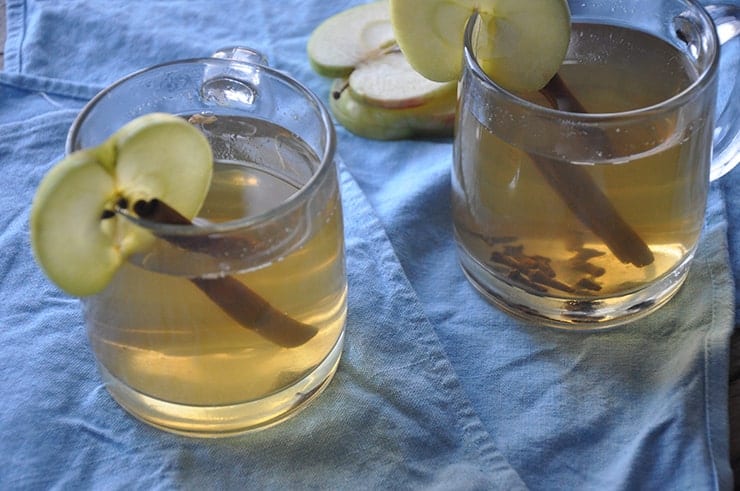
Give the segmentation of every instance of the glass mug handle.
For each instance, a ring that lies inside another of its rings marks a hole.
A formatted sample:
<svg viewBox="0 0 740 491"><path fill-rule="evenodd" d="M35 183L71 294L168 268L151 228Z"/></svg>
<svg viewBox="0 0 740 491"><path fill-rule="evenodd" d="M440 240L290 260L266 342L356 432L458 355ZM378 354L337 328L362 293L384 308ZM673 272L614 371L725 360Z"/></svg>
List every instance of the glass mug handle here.
<svg viewBox="0 0 740 491"><path fill-rule="evenodd" d="M720 73L720 88L723 81L730 84L726 89L728 94L724 107L718 107L718 115L715 124L712 167L709 175L712 181L718 179L731 170L740 162L740 98L740 79L737 75L737 68L740 64L740 60L729 60L730 70L724 70L724 74ZM707 4L703 6L714 20L719 39L720 45L724 45L731 40L740 37L740 7L736 5L719 3L717 4Z"/></svg>
<svg viewBox="0 0 740 491"><path fill-rule="evenodd" d="M257 101L258 97L264 100L267 96L268 89L261 84L261 72L260 67L269 67L267 58L259 51L251 48L240 46L231 46L217 50L210 56L212 58L243 63L236 64L229 69L225 69L221 66L207 67L203 76L203 82L200 89L201 97L206 104L217 106L237 107L242 109L246 109Z"/></svg>
<svg viewBox="0 0 740 491"><path fill-rule="evenodd" d="M269 65L267 57L257 50L248 47L240 46L232 46L228 47L222 48L213 53L210 57L252 63L267 66Z"/></svg>

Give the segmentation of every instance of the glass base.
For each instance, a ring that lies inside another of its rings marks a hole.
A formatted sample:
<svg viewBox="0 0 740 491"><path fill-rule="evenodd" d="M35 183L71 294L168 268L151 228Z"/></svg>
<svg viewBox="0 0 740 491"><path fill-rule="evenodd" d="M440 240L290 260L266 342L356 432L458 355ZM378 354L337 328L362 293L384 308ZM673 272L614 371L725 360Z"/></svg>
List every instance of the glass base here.
<svg viewBox="0 0 740 491"><path fill-rule="evenodd" d="M464 273L473 286L488 300L509 314L528 322L569 330L595 330L617 326L639 319L653 312L673 297L680 288L686 278L693 253L688 255L670 274L666 275L644 288L624 295L594 299L586 298L579 299L552 297L533 294L499 279L495 276L458 244L458 256Z"/></svg>
<svg viewBox="0 0 740 491"><path fill-rule="evenodd" d="M293 416L303 409L327 387L336 371L342 351L344 335L343 332L337 342L325 359L307 376L290 386L263 399L238 404L222 406L195 406L172 403L145 395L131 388L115 377L103 367L99 366L100 372L107 389L114 399L133 416L150 425L169 432L192 437L225 437L268 428Z"/></svg>

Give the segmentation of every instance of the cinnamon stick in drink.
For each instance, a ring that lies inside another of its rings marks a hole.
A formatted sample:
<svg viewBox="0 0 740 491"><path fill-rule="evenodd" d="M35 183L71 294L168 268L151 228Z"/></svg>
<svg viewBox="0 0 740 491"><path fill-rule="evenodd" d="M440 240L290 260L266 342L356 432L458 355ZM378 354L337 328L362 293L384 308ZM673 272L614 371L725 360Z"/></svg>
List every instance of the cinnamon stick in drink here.
<svg viewBox="0 0 740 491"><path fill-rule="evenodd" d="M288 348L300 346L315 336L318 331L316 327L300 322L273 307L270 303L243 283L230 276L212 278L191 278L190 281L204 293L228 315L244 327L281 346ZM135 203L133 209L136 214L142 218L159 223L168 224L191 225L191 221L160 200L154 199L149 201L139 201ZM163 237L179 246L183 246L183 242Z"/></svg>
<svg viewBox="0 0 740 491"><path fill-rule="evenodd" d="M578 166L530 154L536 166L548 183L579 220L604 242L604 243L621 262L641 267L651 264L654 260L654 255L645 242L637 233L621 216L618 211L585 169ZM557 73L541 91L555 108L563 111L585 113L585 109L567 87ZM608 141L602 131L588 136L603 139L600 144L608 147Z"/></svg>

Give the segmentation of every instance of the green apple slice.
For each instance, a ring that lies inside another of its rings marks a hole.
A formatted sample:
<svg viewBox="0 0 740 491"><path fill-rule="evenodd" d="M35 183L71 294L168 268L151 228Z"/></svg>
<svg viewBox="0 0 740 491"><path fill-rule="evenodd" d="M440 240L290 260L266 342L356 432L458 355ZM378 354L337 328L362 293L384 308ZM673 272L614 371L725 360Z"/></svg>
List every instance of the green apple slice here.
<svg viewBox="0 0 740 491"><path fill-rule="evenodd" d="M115 181L112 175L98 161L94 151L82 151L72 154L55 166L43 179L35 195L31 217L31 237L34 254L49 278L70 294L83 296L99 290L106 285L123 260L120 251L110 245L112 240L108 233L102 233L101 222L102 213L114 198Z"/></svg>
<svg viewBox="0 0 740 491"><path fill-rule="evenodd" d="M30 219L31 244L37 261L50 279L69 294L83 296L95 294L104 288L127 257L147 246L152 240L152 234L115 212L117 208L131 208L139 200L159 199L189 218L197 214L209 189L213 166L211 149L205 137L184 119L169 114L153 113L136 119L124 126L98 147L72 153L53 167L43 178L34 197Z"/></svg>
<svg viewBox="0 0 740 491"><path fill-rule="evenodd" d="M455 89L455 83L442 83L431 81L422 76L410 66L396 45L393 34L387 0L362 5L340 12L321 23L311 34L307 46L310 63L316 72L327 77L349 79L349 88L357 100L369 104L390 108L415 107Z"/></svg>
<svg viewBox="0 0 740 491"><path fill-rule="evenodd" d="M451 93L456 93L456 82L441 83L432 81L424 77L414 70L400 51L395 51L359 64L349 77L349 89L358 101L387 108L403 108L419 106L436 98L443 98Z"/></svg>
<svg viewBox="0 0 740 491"><path fill-rule="evenodd" d="M457 81L438 82L427 79L414 70L396 45L392 29L388 2L384 0L357 6L341 12L321 23L310 36L307 49L311 65L319 74L334 78L330 108L337 121L353 133L367 138L387 140L419 136L447 136L453 132Z"/></svg>
<svg viewBox="0 0 740 491"><path fill-rule="evenodd" d="M463 34L467 22L473 12L478 12L480 16L476 56L482 68L498 84L512 91L532 91L541 89L557 72L566 54L570 37L570 13L566 0L390 0L390 12L395 38L413 68L429 79L442 82L458 79L461 72L463 47Z"/></svg>
<svg viewBox="0 0 740 491"><path fill-rule="evenodd" d="M189 219L195 216L200 209L210 186L213 167L212 153L209 143L202 133L183 118L163 113L153 113L135 119L118 130L113 136L116 142L116 154L115 171L118 187L131 203L140 200L149 200L156 198L163 201Z"/></svg>
<svg viewBox="0 0 740 491"><path fill-rule="evenodd" d="M357 6L341 12L325 20L314 30L308 40L307 49L309 60L314 70L321 75L332 78L347 77L359 63L378 55L384 49L394 44L393 30L390 21L387 0Z"/></svg>
<svg viewBox="0 0 740 491"><path fill-rule="evenodd" d="M334 95L330 100L330 107L337 121L350 132L362 137L379 140L393 140L416 137L451 137L454 128L456 101L456 95L454 91L443 97L438 97L415 107L401 108L387 108L365 103L355 98L350 90L346 90L347 81L337 80L333 83L332 91Z"/></svg>

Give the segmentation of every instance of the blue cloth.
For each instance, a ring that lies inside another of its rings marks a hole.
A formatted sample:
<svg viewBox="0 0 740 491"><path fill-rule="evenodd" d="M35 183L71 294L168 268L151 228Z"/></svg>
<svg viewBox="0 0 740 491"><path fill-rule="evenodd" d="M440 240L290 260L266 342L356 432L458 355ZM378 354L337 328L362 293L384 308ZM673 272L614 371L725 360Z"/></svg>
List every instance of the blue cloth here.
<svg viewBox="0 0 740 491"><path fill-rule="evenodd" d="M31 259L27 225L30 202L40 178L62 154L67 129L83 104L105 85L134 70L173 59L205 56L223 46L246 45L265 52L273 66L288 72L326 99L330 82L312 73L305 54L306 37L324 18L360 1L285 0L280 2L242 0L217 8L211 1L69 1L8 0L5 64L0 80L0 340L0 489L229 489L233 488L396 489L731 489L728 442L727 391L729 340L736 316L733 277L740 273L740 169L713 185L698 256L685 286L665 308L641 321L608 332L585 334L561 332L516 322L484 302L464 278L458 266L451 234L449 192L450 140L379 142L359 138L338 127L350 290L346 345L337 375L325 393L296 417L266 431L215 441L193 440L157 431L129 417L106 395L86 340L78 301L63 294L47 281Z"/></svg>

